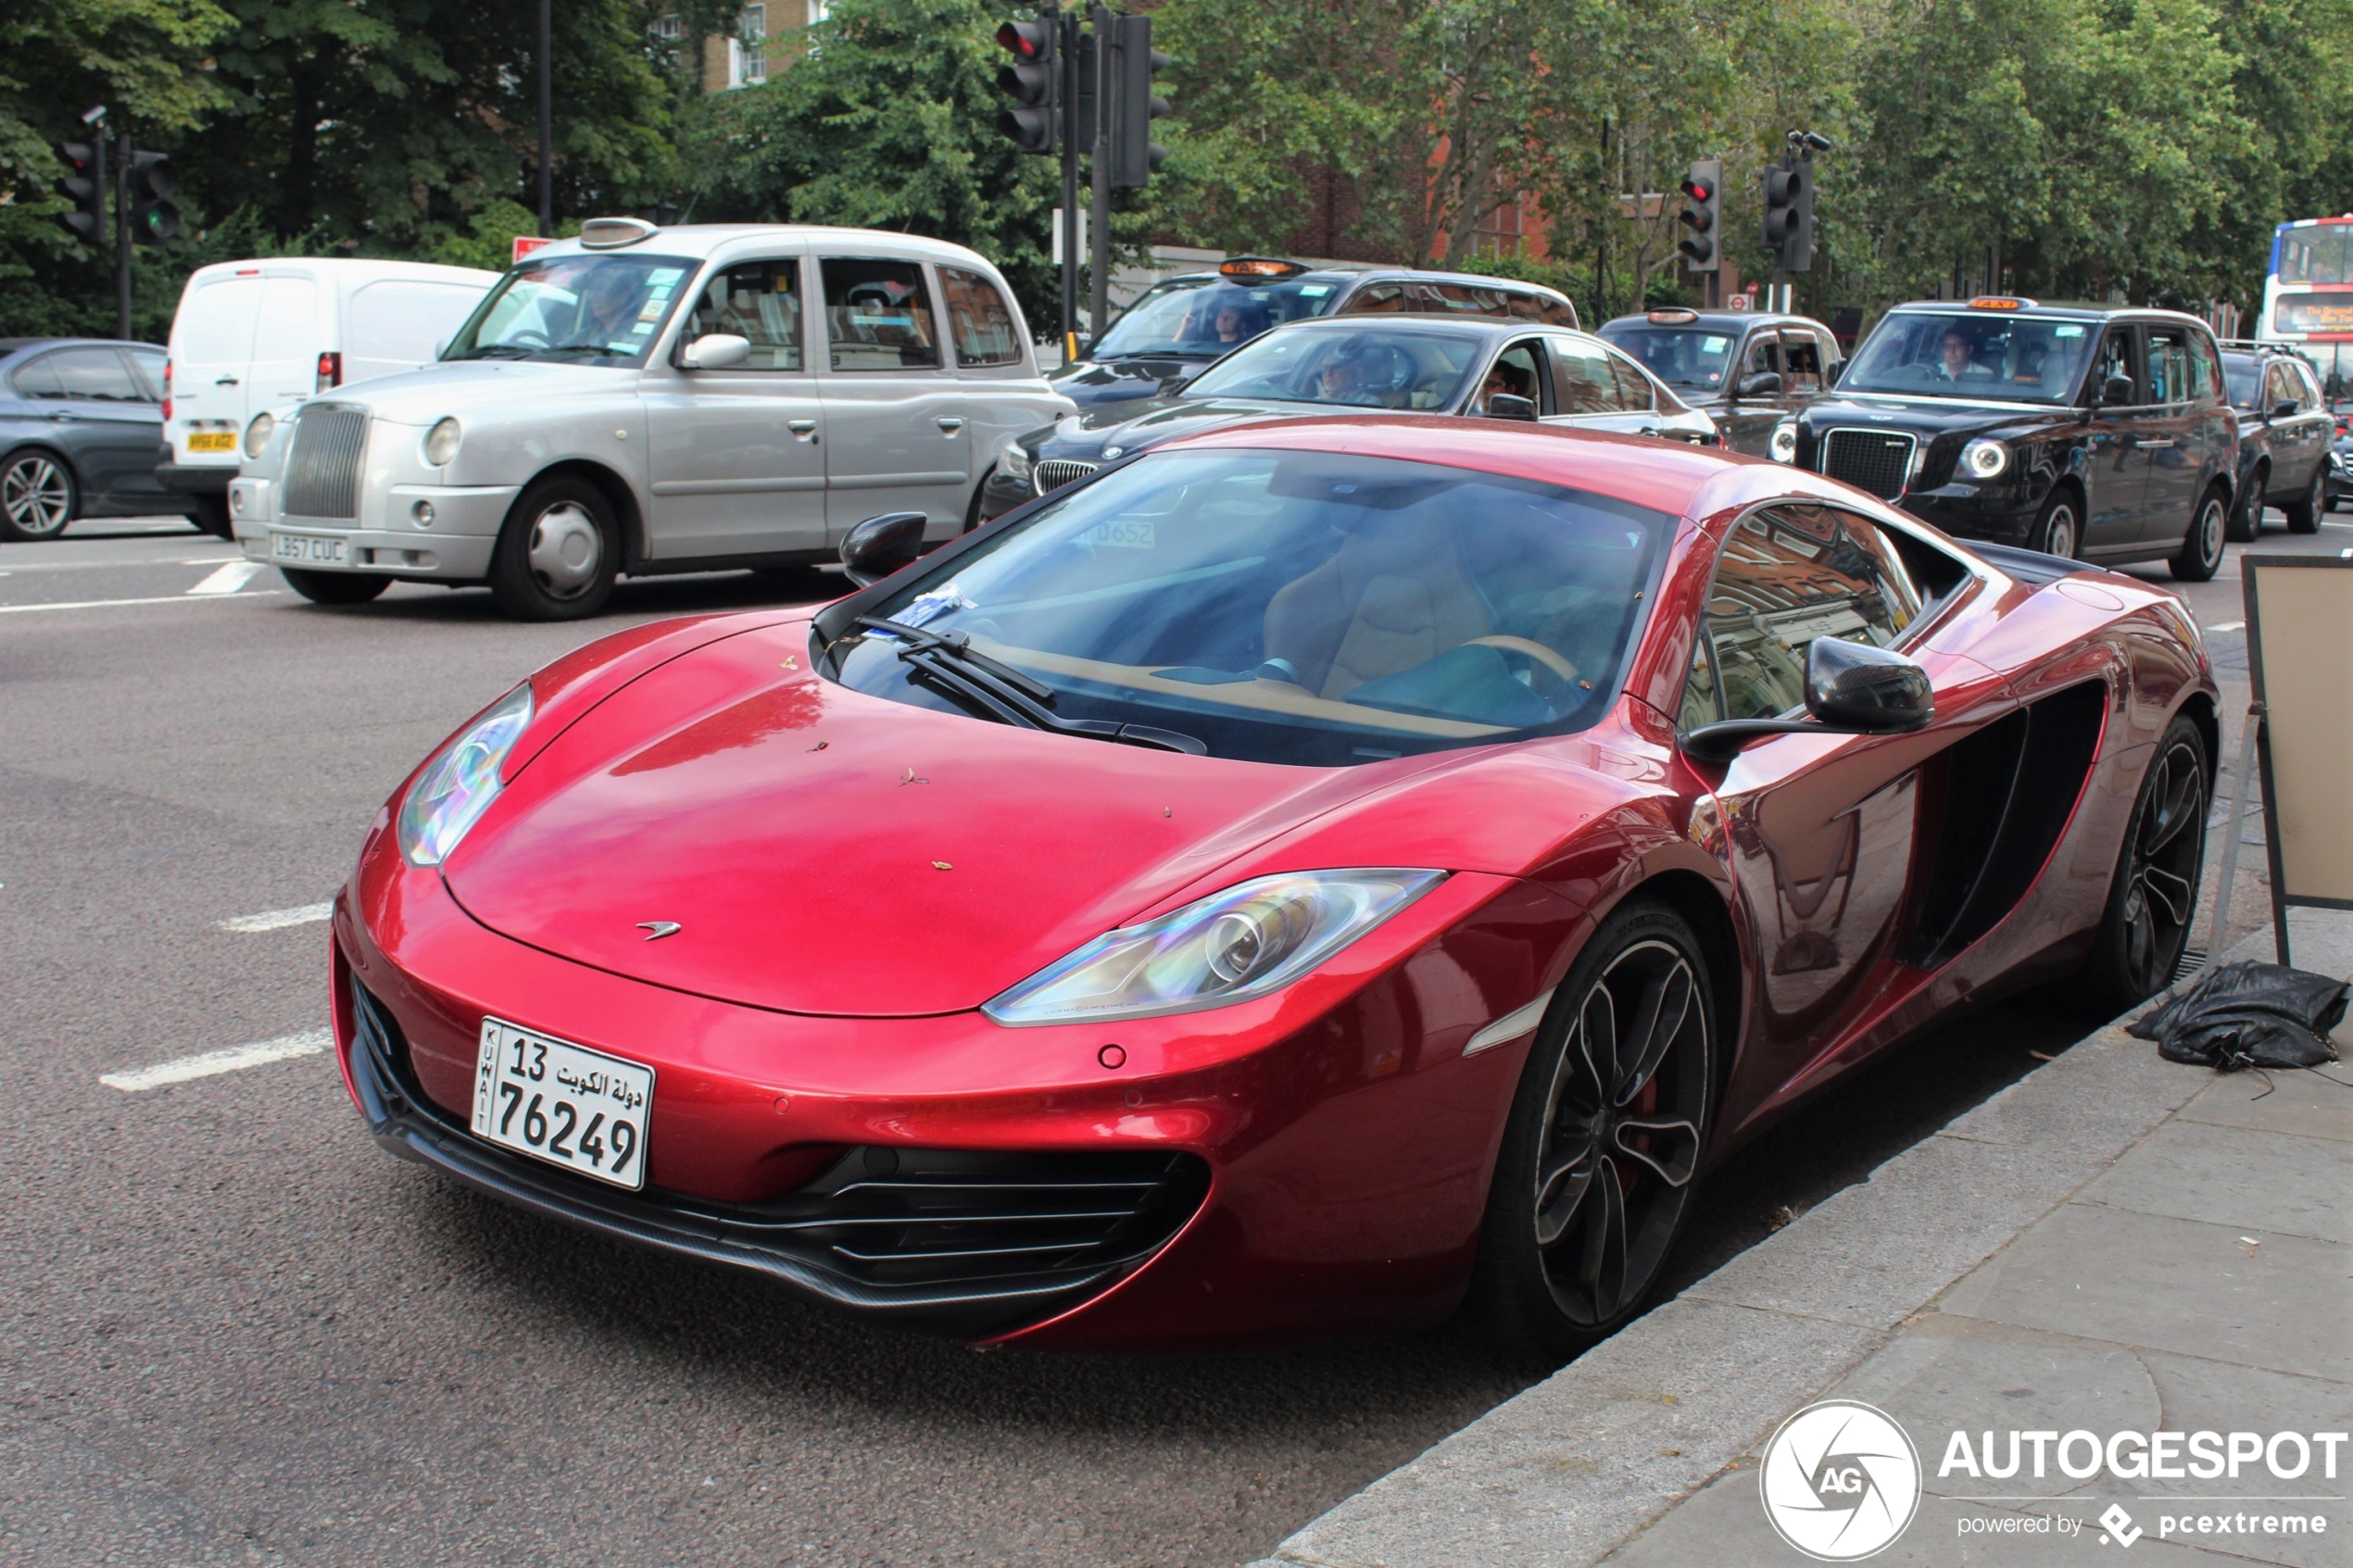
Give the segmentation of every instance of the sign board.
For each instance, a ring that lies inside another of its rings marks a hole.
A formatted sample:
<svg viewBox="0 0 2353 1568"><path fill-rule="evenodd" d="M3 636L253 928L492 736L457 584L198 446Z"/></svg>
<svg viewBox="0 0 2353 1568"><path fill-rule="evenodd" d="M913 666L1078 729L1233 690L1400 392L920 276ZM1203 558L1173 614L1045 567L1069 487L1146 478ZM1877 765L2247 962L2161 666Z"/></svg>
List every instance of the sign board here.
<svg viewBox="0 0 2353 1568"><path fill-rule="evenodd" d="M518 235L513 237L510 266L519 264L534 252L554 243L550 238Z"/></svg>
<svg viewBox="0 0 2353 1568"><path fill-rule="evenodd" d="M1745 311L1751 308L1752 301L1750 295L1744 293L1733 293L1727 297L1725 307L1728 310Z"/></svg>
<svg viewBox="0 0 2353 1568"><path fill-rule="evenodd" d="M2253 696L2261 713L2259 757L2279 961L2287 962L2286 909L2295 906L2353 909L2353 813L2346 810L2347 780L2353 777L2353 558L2338 556L2241 556Z"/></svg>

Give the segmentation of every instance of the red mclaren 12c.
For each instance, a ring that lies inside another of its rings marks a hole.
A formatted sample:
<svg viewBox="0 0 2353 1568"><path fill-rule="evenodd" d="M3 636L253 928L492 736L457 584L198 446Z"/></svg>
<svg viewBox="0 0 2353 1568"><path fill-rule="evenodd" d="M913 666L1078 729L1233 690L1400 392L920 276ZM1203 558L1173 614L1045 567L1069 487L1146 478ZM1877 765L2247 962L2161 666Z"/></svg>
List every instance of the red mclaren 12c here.
<svg viewBox="0 0 2353 1568"><path fill-rule="evenodd" d="M849 1313L979 1342L1072 1348L1216 1344L1464 1319L1518 1350L1564 1354L1640 1310L1709 1163L1812 1092L1972 1002L2073 972L2120 1005L2169 982L2193 914L2217 744L2217 693L2196 627L2167 593L2068 560L1955 542L1856 491L1790 468L1678 445L1501 423L1373 416L1239 427L1158 446L914 559L919 531L880 519L852 535L846 560L899 567L835 603L630 629L553 663L466 725L387 802L335 907L333 1018L351 1094L382 1145L527 1210L682 1256L745 1268Z"/></svg>

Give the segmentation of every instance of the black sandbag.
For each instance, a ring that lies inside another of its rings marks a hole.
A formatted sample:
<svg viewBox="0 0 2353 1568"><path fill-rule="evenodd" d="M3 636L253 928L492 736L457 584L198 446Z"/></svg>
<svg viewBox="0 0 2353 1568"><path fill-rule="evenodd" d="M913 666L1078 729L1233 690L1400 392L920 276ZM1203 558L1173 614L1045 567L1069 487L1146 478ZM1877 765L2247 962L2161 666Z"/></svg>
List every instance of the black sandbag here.
<svg viewBox="0 0 2353 1568"><path fill-rule="evenodd" d="M2164 1059L2230 1072L2248 1067L2301 1068L2338 1060L2327 1035L2346 1016L2347 983L2279 965L2242 961L2214 968L2183 992L2170 995L2126 1028L2131 1035L2157 1042Z"/></svg>

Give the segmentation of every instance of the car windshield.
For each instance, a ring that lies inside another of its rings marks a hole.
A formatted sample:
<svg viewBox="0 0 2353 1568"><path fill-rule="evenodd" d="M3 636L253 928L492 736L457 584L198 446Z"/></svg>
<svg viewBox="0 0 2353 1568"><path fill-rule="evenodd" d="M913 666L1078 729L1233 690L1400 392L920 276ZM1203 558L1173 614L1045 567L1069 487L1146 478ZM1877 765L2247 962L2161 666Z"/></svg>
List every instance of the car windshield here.
<svg viewBox="0 0 2353 1568"><path fill-rule="evenodd" d="M524 358L619 366L640 365L697 264L688 259L635 255L580 255L529 261L509 272L479 307L443 356L444 359Z"/></svg>
<svg viewBox="0 0 2353 1568"><path fill-rule="evenodd" d="M1839 381L1839 391L2064 404L2071 399L2097 332L2095 322L1968 313L1899 312L1884 316Z"/></svg>
<svg viewBox="0 0 2353 1568"><path fill-rule="evenodd" d="M1621 326L1614 323L1602 327L1599 335L1637 359L1654 375L1672 386L1711 393L1723 386L1738 335L1700 326L1673 327L1635 323Z"/></svg>
<svg viewBox="0 0 2353 1568"><path fill-rule="evenodd" d="M871 613L937 633L963 632L972 648L1051 686L1058 718L1134 723L1195 736L1220 758L1334 767L1590 725L1606 707L1640 624L1660 546L1674 522L1668 515L1572 489L1421 462L1317 452L1218 450L1154 453L1076 488L991 541L914 579ZM839 642L838 680L860 691L949 711L967 710L906 659L901 640L872 631Z"/></svg>
<svg viewBox="0 0 2353 1568"><path fill-rule="evenodd" d="M2234 408L2243 411L2255 409L2261 379L2260 361L2251 357L2225 353L2221 358L2229 402Z"/></svg>
<svg viewBox="0 0 2353 1568"><path fill-rule="evenodd" d="M1270 334L1219 361L1185 388L1184 398L1244 397L1398 410L1441 411L1454 405L1485 339L1470 333L1393 328L1318 328Z"/></svg>
<svg viewBox="0 0 2353 1568"><path fill-rule="evenodd" d="M1329 278L1305 278L1269 282L1230 282L1219 276L1175 278L1152 287L1111 325L1088 357L1099 359L1141 355L1220 356L1281 323L1324 314L1339 300L1342 285Z"/></svg>

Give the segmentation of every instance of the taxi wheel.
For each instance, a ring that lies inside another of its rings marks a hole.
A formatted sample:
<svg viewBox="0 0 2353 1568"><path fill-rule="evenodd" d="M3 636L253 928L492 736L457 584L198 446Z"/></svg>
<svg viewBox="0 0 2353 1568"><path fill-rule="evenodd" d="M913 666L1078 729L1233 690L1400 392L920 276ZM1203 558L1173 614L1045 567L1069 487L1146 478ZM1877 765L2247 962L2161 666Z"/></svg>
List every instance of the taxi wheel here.
<svg viewBox="0 0 2353 1568"><path fill-rule="evenodd" d="M581 619L599 613L610 597L620 560L619 536L607 498L597 486L578 478L556 477L528 488L510 512L494 551L488 580L497 608L510 618L540 622Z"/></svg>
<svg viewBox="0 0 2353 1568"><path fill-rule="evenodd" d="M2081 521L2071 490L2058 489L2051 495L2030 537L2029 548L2071 559L2077 556L2081 546Z"/></svg>
<svg viewBox="0 0 2353 1568"><path fill-rule="evenodd" d="M2219 486L2208 490L2200 500L2180 551L2168 561L2173 578L2187 582L2207 582L2214 577L2222 558L2228 506Z"/></svg>
<svg viewBox="0 0 2353 1568"><path fill-rule="evenodd" d="M2296 502L2282 508L2290 533L2311 534L2319 532L2323 515L2328 507L2327 485L2327 468L2325 462L2318 467L2304 495Z"/></svg>
<svg viewBox="0 0 2353 1568"><path fill-rule="evenodd" d="M310 571L281 567L281 574L294 591L310 602L325 605L356 605L377 598L389 585L390 578L379 574Z"/></svg>

